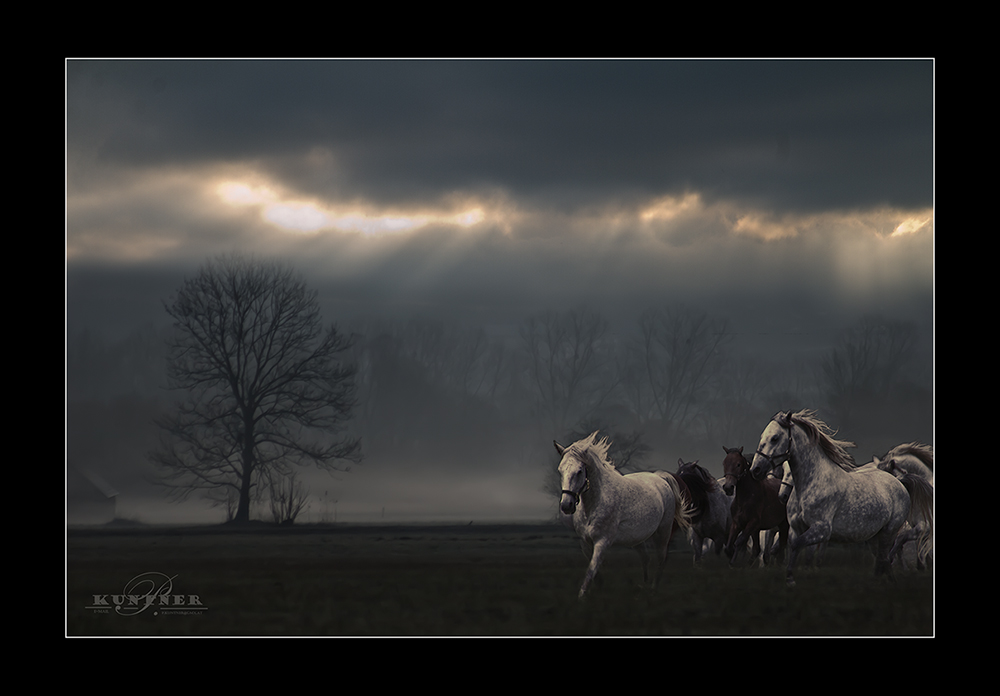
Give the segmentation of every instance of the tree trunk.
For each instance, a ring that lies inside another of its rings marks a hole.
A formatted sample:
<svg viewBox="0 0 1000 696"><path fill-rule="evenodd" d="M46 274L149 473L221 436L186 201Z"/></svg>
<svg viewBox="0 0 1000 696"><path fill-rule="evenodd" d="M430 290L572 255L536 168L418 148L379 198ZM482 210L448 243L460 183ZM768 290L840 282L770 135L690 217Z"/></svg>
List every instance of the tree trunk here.
<svg viewBox="0 0 1000 696"><path fill-rule="evenodd" d="M243 460L243 472L240 484L240 492L238 508L234 521L237 523L245 523L249 522L250 507L251 498L250 494L253 471L253 448L245 445L242 458Z"/></svg>

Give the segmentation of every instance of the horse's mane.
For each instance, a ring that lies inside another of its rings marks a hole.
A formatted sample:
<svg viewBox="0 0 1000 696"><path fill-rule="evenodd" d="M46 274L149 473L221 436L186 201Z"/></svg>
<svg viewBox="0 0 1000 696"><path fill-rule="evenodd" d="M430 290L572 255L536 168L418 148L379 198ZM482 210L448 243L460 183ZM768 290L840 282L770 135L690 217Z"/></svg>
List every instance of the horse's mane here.
<svg viewBox="0 0 1000 696"><path fill-rule="evenodd" d="M694 481L696 485L702 487L707 493L719 487L717 481L707 470L696 463L686 463L681 467L678 468L678 474L682 468L685 469L684 474L689 486L691 486L691 482Z"/></svg>
<svg viewBox="0 0 1000 696"><path fill-rule="evenodd" d="M933 470L933 447L915 442L902 444L895 447L888 452L884 458L887 459L896 456L911 455L915 457L930 469Z"/></svg>
<svg viewBox="0 0 1000 696"><path fill-rule="evenodd" d="M708 506L708 494L719 487L718 482L701 466L693 462L686 463L679 467L676 477L687 486L691 498L692 516L691 521L694 523L698 522Z"/></svg>
<svg viewBox="0 0 1000 696"><path fill-rule="evenodd" d="M598 441L597 438L599 431L595 431L588 436L570 445L567 449L579 458L584 460L588 457L596 464L601 465L615 472L616 468L608 455L611 443L606 436Z"/></svg>
<svg viewBox="0 0 1000 696"><path fill-rule="evenodd" d="M788 412L780 414L776 417L780 422L796 424L805 432L813 443L819 446L823 453L834 463L844 469L849 471L857 468L856 461L845 449L856 447L854 442L837 440L833 437L836 433L826 424L816 416L816 411L808 409L803 409L794 413Z"/></svg>

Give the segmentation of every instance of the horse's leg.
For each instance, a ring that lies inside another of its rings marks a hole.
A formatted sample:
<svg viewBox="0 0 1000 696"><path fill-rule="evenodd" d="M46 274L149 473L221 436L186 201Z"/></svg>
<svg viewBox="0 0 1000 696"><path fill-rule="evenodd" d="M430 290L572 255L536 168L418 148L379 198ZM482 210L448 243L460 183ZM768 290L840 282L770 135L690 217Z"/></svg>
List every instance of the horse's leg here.
<svg viewBox="0 0 1000 696"><path fill-rule="evenodd" d="M831 525L826 521L817 523L810 527L802 534L796 536L789 545L789 558L786 573L786 584L790 587L795 587L794 572L794 568L799 554L802 549L817 544L826 542L830 536L831 530Z"/></svg>
<svg viewBox="0 0 1000 696"><path fill-rule="evenodd" d="M898 536L898 530L892 531L887 528L881 531L876 538L878 540L876 553L875 576L886 574L890 580L894 581L890 559L892 550Z"/></svg>
<svg viewBox="0 0 1000 696"><path fill-rule="evenodd" d="M732 533L733 525L732 525L728 536L722 536L726 533L723 531L719 538L726 540L722 543L721 548L725 553L726 557L731 560L734 552L731 544L733 540Z"/></svg>
<svg viewBox="0 0 1000 696"><path fill-rule="evenodd" d="M775 528L769 528L763 532L764 540L762 547L763 550L762 565L766 567L773 555L773 551L776 543L776 532Z"/></svg>
<svg viewBox="0 0 1000 696"><path fill-rule="evenodd" d="M658 566L652 588L654 589L658 586L664 570L669 551L669 545L673 534L671 529L661 529L661 531L654 536L656 555Z"/></svg>
<svg viewBox="0 0 1000 696"><path fill-rule="evenodd" d="M578 597L582 599L598 570L602 561L603 555L608 546L608 542L604 539L600 539L594 543L592 556L582 584L578 593Z"/></svg>
<svg viewBox="0 0 1000 696"><path fill-rule="evenodd" d="M737 523L734 520L731 524L728 538L725 547L726 555L729 557L730 565L734 565L739 550L736 544L738 538L740 537L741 529Z"/></svg>
<svg viewBox="0 0 1000 696"><path fill-rule="evenodd" d="M898 557L901 565L905 563L902 553L905 545L910 540L910 531L909 529L898 534L888 556L890 564L894 564Z"/></svg>
<svg viewBox="0 0 1000 696"><path fill-rule="evenodd" d="M784 552L787 542L788 526L786 521L777 527L770 529L771 543L765 550L763 562L765 566L774 558L780 559Z"/></svg>
<svg viewBox="0 0 1000 696"><path fill-rule="evenodd" d="M904 545L912 541L916 542L918 546L916 557L916 566L918 570L925 570L924 560L922 556L920 547L921 535L921 529L907 524L901 532L897 535L894 543L889 553L889 563L895 563L895 559L898 557L901 565L905 568L905 562L903 554Z"/></svg>
<svg viewBox="0 0 1000 696"><path fill-rule="evenodd" d="M759 529L750 534L751 550L751 555L749 563L752 566L757 559L761 556L762 549L760 537L761 537L760 531Z"/></svg>
<svg viewBox="0 0 1000 696"><path fill-rule="evenodd" d="M723 532L717 532L715 537L712 538L713 546L716 556L720 556L724 549L726 543L726 539Z"/></svg>
<svg viewBox="0 0 1000 696"><path fill-rule="evenodd" d="M737 560L740 554L746 547L748 540L751 535L749 527L746 527L736 536L735 542L732 542L732 535L731 538L731 542L733 546L733 552L730 561L730 567L735 566ZM759 542L755 535L754 543L758 552L759 552Z"/></svg>
<svg viewBox="0 0 1000 696"><path fill-rule="evenodd" d="M779 526L779 543L778 548L774 555L779 560L783 558L788 547L789 527L787 520L784 520Z"/></svg>
<svg viewBox="0 0 1000 696"><path fill-rule="evenodd" d="M690 533L694 552L694 564L697 565L701 560L703 553L703 546L705 542L704 538L696 531L692 528Z"/></svg>
<svg viewBox="0 0 1000 696"><path fill-rule="evenodd" d="M648 576L649 558L647 550L645 546L645 542L641 542L635 547L640 557L643 575L643 585L647 584L649 580Z"/></svg>

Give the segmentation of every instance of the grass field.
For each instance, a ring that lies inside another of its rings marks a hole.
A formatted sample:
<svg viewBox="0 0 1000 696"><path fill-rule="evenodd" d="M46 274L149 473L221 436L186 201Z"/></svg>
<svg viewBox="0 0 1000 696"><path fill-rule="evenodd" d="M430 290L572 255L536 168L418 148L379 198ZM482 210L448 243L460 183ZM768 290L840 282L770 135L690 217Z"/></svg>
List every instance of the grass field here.
<svg viewBox="0 0 1000 696"><path fill-rule="evenodd" d="M861 546L830 546L818 568L801 568L794 590L784 587L784 566L729 568L723 558L708 557L695 569L688 543L675 540L661 586L653 592L640 586L641 568L636 551L617 548L608 556L594 588L582 603L575 597L587 562L570 530L555 525L382 526L308 525L299 527L82 529L67 532L67 636L930 636L935 633L933 572L897 569L894 582L872 576L872 556ZM150 572L171 578L171 606L131 604L122 596L130 579Z"/></svg>

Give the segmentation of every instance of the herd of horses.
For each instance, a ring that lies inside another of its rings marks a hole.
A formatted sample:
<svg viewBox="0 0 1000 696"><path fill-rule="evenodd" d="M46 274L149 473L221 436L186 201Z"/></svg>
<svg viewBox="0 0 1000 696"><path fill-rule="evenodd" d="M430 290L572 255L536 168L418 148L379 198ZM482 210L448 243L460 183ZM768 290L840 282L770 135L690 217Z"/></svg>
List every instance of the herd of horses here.
<svg viewBox="0 0 1000 696"><path fill-rule="evenodd" d="M917 543L917 568L923 569L931 556L933 533L933 453L931 447L917 443L902 444L860 466L847 451L854 443L834 439L834 433L810 409L778 413L769 421L751 458L742 449L724 447L723 478L716 479L696 462L678 461L677 472L640 472L622 475L608 457L610 442L594 433L568 446L554 443L560 458L560 510L577 533L590 560L578 595L585 596L608 548L617 544L637 548L641 559L644 583L650 583L650 541L657 567L651 584L654 588L662 575L670 542L679 530L688 535L694 551L694 562L699 564L707 548L726 555L731 565L738 564L749 545L750 563L760 557L764 564L787 553L786 584L795 586L794 572L799 555L807 549L815 553L828 542L867 542L875 556L875 574L892 576L892 567L906 543Z"/></svg>

